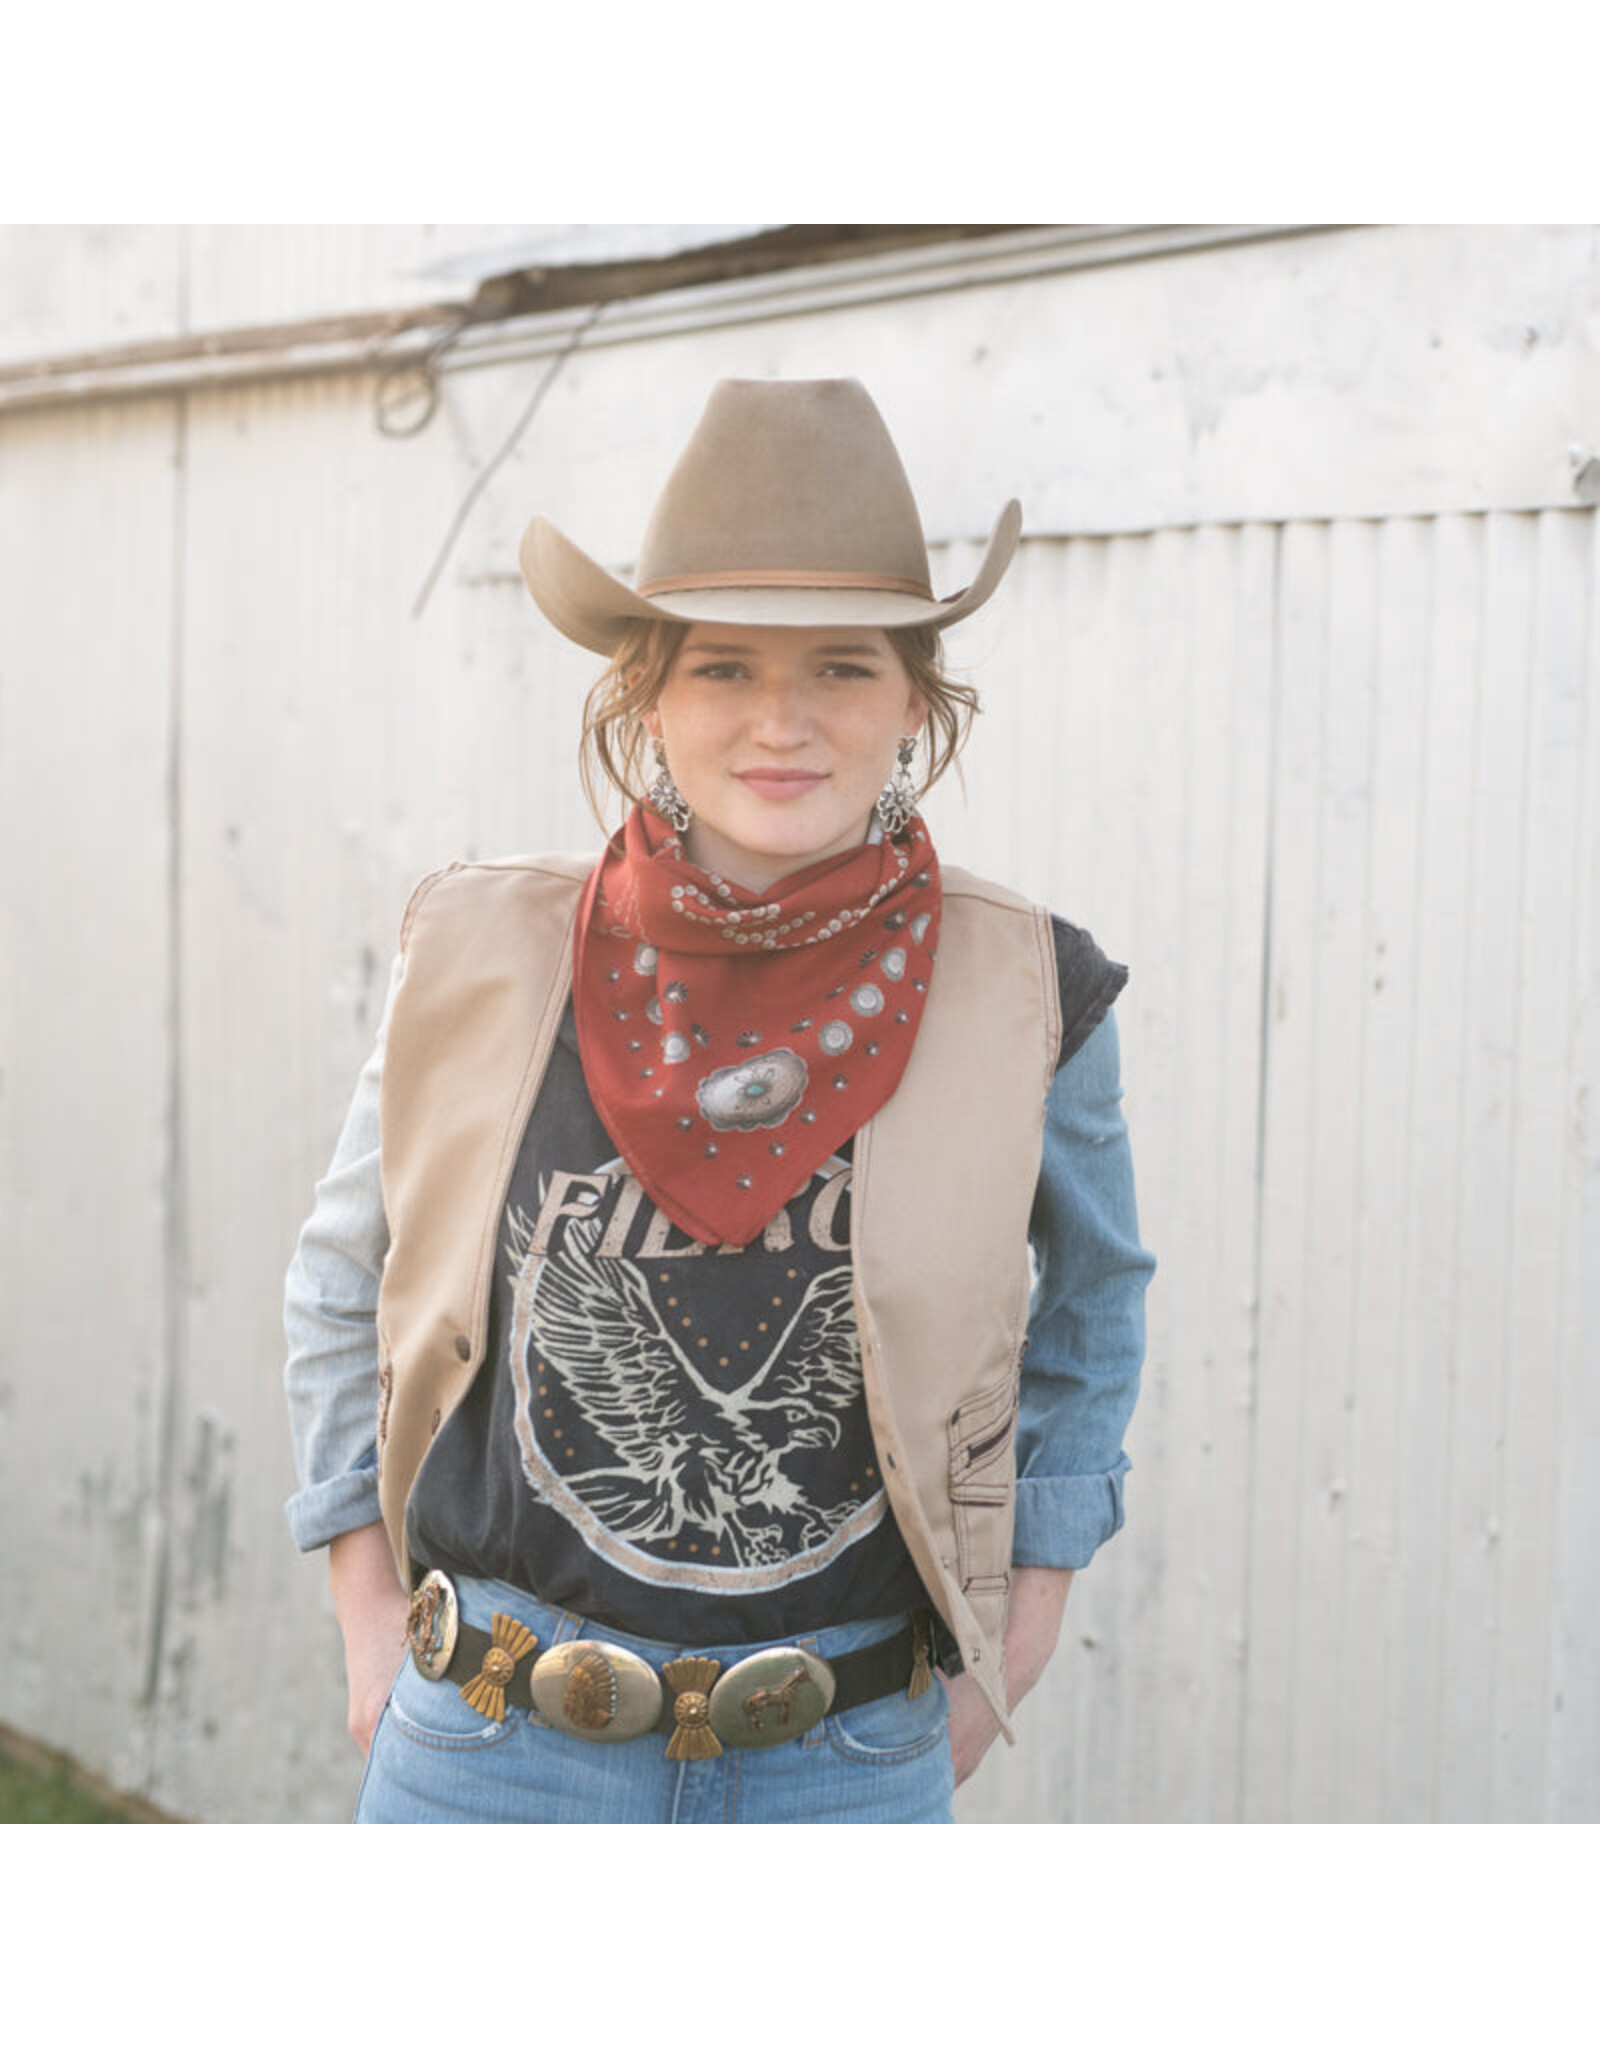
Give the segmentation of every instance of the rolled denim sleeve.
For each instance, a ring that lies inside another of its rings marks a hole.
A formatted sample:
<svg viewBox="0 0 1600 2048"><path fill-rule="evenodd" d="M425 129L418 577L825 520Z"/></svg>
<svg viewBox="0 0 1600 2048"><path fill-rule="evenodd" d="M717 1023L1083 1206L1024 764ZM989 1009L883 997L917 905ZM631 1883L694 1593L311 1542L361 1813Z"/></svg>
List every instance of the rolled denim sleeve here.
<svg viewBox="0 0 1600 2048"><path fill-rule="evenodd" d="M1043 1152L1030 1229L1036 1274L1020 1388L1017 1507L1013 1554L1016 1565L1079 1569L1123 1523L1123 1478L1130 1466L1121 1445L1137 1396L1145 1342L1144 1295L1156 1262L1140 1244L1128 1132L1121 1112L1120 1063L1115 1018L1108 1013L1056 1075L1047 1106Z"/></svg>
<svg viewBox="0 0 1600 2048"><path fill-rule="evenodd" d="M288 1350L285 1380L299 1489L285 1505L292 1537L301 1550L313 1549L350 1530L379 1521L377 1456L379 1362L375 1324L379 1287L389 1242L379 1169L379 1093L388 1008L372 1053L363 1068L328 1171L320 1182L286 1279L284 1319Z"/></svg>

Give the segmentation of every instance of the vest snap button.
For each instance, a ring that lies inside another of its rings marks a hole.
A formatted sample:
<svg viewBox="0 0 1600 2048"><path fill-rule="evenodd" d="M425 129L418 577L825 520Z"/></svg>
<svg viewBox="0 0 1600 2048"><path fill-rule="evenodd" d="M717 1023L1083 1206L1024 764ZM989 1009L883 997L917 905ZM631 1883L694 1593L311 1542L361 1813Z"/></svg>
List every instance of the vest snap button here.
<svg viewBox="0 0 1600 2048"><path fill-rule="evenodd" d="M458 1359L464 1362L471 1357L471 1347L470 1340L464 1335L458 1335L455 1341L455 1349Z"/></svg>

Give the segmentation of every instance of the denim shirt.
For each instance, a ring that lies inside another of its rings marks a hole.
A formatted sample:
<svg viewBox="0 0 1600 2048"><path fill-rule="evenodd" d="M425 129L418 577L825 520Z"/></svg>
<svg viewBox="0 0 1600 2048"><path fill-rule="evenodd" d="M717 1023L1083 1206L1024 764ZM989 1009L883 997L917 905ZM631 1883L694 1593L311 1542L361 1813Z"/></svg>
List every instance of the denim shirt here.
<svg viewBox="0 0 1600 2048"><path fill-rule="evenodd" d="M1080 1568L1123 1523L1124 1436L1137 1396L1144 1346L1144 1293L1155 1263L1139 1242L1130 1148L1122 1111L1115 1019L1109 1012L1056 1074L1048 1099L1041 1166L1029 1225L1036 1276L1021 1374L1014 1563L1024 1566ZM300 1487L286 1505L292 1536L303 1551L378 1520L376 1309L389 1238L380 1180L379 1097L386 1015L290 1267L286 1285L287 1393Z"/></svg>

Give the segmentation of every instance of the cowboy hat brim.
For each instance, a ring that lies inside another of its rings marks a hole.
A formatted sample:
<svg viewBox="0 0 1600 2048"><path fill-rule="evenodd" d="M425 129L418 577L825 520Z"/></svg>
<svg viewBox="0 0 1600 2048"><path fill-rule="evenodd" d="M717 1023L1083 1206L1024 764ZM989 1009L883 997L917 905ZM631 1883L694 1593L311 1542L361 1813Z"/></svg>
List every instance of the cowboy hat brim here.
<svg viewBox="0 0 1600 2048"><path fill-rule="evenodd" d="M519 558L526 587L549 621L566 637L602 656L612 657L630 629L641 621L713 622L754 626L828 626L888 629L924 625L942 628L976 611L992 595L1009 566L1021 533L1021 507L1014 499L1002 511L972 583L946 599L843 583L739 583L736 574L725 583L705 583L647 598L607 572L542 516L533 518L520 545Z"/></svg>

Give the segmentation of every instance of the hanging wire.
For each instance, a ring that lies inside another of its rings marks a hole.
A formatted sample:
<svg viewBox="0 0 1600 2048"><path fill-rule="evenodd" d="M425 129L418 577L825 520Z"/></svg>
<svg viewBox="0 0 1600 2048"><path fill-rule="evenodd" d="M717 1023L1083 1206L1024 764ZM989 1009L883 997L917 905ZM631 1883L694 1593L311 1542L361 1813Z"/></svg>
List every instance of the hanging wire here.
<svg viewBox="0 0 1600 2048"><path fill-rule="evenodd" d="M436 412L439 393L436 366L469 324L464 314L452 322L418 360L395 363L381 374L374 398L374 419L379 432L388 438L410 438L424 430Z"/></svg>
<svg viewBox="0 0 1600 2048"><path fill-rule="evenodd" d="M461 504L412 608L412 619L420 617L471 510L495 472L511 454L561 372L603 310L606 301L598 301L588 311L547 368L518 421L494 455L481 468Z"/></svg>

